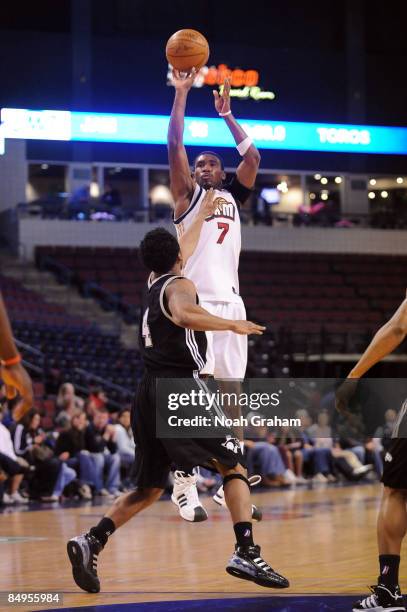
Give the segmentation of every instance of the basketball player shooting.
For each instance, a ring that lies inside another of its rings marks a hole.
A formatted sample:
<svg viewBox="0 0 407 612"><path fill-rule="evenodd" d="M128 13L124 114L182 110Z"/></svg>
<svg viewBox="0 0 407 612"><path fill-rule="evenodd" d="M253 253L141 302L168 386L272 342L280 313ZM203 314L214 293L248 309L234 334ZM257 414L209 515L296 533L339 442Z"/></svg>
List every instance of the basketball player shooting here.
<svg viewBox="0 0 407 612"><path fill-rule="evenodd" d="M393 431L392 440L385 456L382 480L384 486L377 525L377 534L379 554L379 575L377 585L371 588L372 594L354 604L353 612L360 610L402 612L406 612L399 586L399 568L402 542L407 532L407 398L401 409ZM336 396L336 407L341 414L348 414L348 404L356 389L359 379L377 363L392 352L407 336L407 296L394 315L376 334L368 347L343 384L338 388Z"/></svg>
<svg viewBox="0 0 407 612"><path fill-rule="evenodd" d="M175 204L174 219L178 237L182 243L193 230L196 244L182 271L196 285L204 308L214 315L229 318L246 319L245 306L239 292L238 264L241 247L241 231L239 210L251 193L257 174L260 161L260 154L249 137L233 116L230 100L230 81L226 78L222 93L213 92L215 109L231 131L242 159L231 181L227 185L223 161L217 153L203 150L194 160L192 173L183 141L184 121L187 98L197 74L194 69L184 77L177 71L173 70L173 84L175 88L175 95L168 132L168 148L171 184L171 189ZM207 366L209 370L214 362L214 377L222 381L223 391L240 393L240 381L244 379L247 363L247 338L226 332L208 334ZM186 520L192 521L206 511L201 504L193 509L190 504L181 506L178 502L184 495L196 501L197 495L190 490L196 487L196 476L191 475L181 482L175 479L172 500L178 505L181 516ZM200 233L196 233L197 218L203 201L208 190L213 190L215 209L212 215L201 221ZM225 505L222 486L213 497L219 505ZM253 519L261 520L261 512L253 505Z"/></svg>

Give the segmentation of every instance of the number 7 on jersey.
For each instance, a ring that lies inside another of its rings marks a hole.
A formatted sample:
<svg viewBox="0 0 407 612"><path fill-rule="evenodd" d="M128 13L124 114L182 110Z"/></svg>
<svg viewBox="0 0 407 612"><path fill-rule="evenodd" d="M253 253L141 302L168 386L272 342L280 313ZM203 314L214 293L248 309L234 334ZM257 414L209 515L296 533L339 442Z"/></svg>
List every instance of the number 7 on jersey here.
<svg viewBox="0 0 407 612"><path fill-rule="evenodd" d="M225 238L225 237L229 230L229 225L228 223L218 222L217 224L218 230L219 228L221 230L221 234L219 236L218 241L217 239L217 244L222 244Z"/></svg>

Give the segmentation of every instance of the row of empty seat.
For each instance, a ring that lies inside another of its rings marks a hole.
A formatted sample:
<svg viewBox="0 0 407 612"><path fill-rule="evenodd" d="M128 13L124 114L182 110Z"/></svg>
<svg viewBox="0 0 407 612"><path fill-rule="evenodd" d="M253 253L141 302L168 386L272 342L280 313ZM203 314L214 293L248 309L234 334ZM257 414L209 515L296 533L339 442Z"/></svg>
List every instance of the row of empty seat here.
<svg viewBox="0 0 407 612"><path fill-rule="evenodd" d="M407 257L399 257L358 255L250 252L244 251L241 256L240 271L241 292L251 317L272 322L278 326L283 321L285 325L298 321L317 322L322 327L336 322L353 323L359 322L367 328L377 324L396 308L405 295L405 279L407 275ZM140 305L147 272L141 264L136 249L41 247L36 250L39 265L52 261L68 267L77 283L91 282L100 284L104 289L117 295L125 304Z"/></svg>

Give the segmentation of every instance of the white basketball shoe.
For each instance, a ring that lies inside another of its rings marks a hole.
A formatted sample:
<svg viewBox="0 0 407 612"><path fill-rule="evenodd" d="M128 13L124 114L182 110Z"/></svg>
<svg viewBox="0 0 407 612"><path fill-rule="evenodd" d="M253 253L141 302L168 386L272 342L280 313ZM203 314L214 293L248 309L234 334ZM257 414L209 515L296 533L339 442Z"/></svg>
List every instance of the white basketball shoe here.
<svg viewBox="0 0 407 612"><path fill-rule="evenodd" d="M174 471L174 479L173 492L171 498L172 501L178 508L180 516L185 520L191 522L201 522L207 520L208 516L207 512L199 500L196 483L198 478L197 474L187 474L182 471Z"/></svg>

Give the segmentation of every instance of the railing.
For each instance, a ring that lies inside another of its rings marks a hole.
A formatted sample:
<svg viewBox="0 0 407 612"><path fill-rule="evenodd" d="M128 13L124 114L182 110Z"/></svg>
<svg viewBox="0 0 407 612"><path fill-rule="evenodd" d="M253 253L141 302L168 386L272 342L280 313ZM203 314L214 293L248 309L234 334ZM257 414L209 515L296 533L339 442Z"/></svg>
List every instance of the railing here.
<svg viewBox="0 0 407 612"><path fill-rule="evenodd" d="M85 377L90 380L93 380L101 384L104 388L114 390L119 392L129 397L133 397L133 392L130 390L120 385L111 382L99 376L89 372L80 368L75 368L74 372L79 374Z"/></svg>
<svg viewBox="0 0 407 612"><path fill-rule="evenodd" d="M17 339L14 341L19 349L40 360L40 365L36 365L29 359L24 358L22 362L25 367L30 371L38 375L44 381L46 373L46 355L40 350ZM73 372L80 375L87 381L93 381L99 383L106 391L113 390L121 394L124 398L131 399L134 393L129 389L111 382L99 376L80 368L75 368ZM89 394L89 389L75 382L75 387L85 395ZM123 406L118 402L109 398L108 402L111 406L120 410Z"/></svg>

